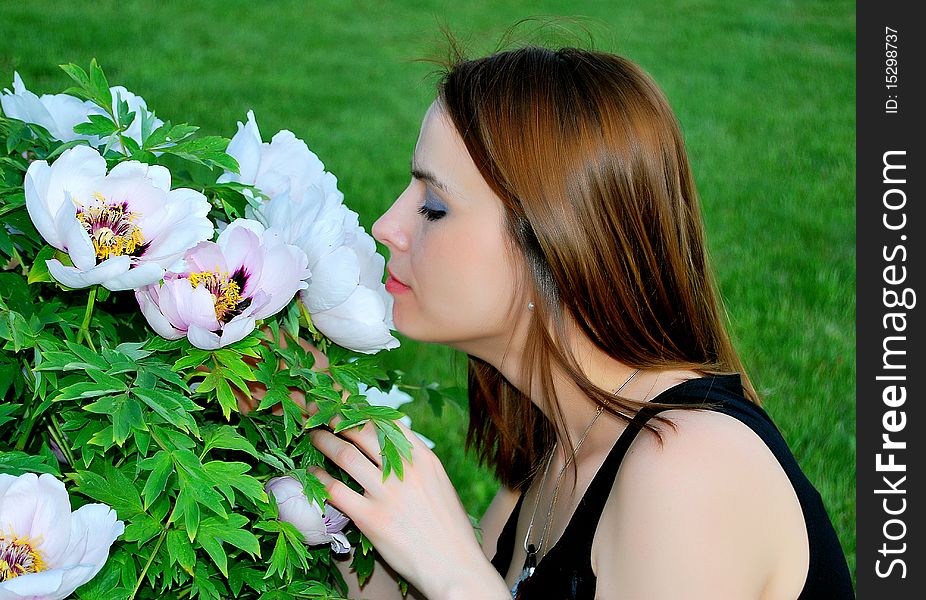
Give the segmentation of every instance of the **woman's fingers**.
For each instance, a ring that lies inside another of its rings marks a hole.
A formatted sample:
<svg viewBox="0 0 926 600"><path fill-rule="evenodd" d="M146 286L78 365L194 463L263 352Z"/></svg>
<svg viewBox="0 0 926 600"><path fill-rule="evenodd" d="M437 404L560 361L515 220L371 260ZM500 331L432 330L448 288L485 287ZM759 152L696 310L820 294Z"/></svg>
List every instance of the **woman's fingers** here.
<svg viewBox="0 0 926 600"><path fill-rule="evenodd" d="M307 471L314 475L325 487L329 495L329 502L345 514L353 519L357 515L361 515L369 511L369 501L361 495L342 482L336 479L319 467L311 467Z"/></svg>
<svg viewBox="0 0 926 600"><path fill-rule="evenodd" d="M382 482L382 474L377 464L354 444L324 429L316 428L310 431L312 444L320 451L346 472L366 490L372 490Z"/></svg>

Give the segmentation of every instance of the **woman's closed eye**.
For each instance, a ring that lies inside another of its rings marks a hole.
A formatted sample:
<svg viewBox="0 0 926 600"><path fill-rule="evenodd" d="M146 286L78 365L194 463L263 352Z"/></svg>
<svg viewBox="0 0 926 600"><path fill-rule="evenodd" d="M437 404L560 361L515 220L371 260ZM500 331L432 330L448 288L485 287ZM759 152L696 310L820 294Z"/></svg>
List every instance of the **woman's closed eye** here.
<svg viewBox="0 0 926 600"><path fill-rule="evenodd" d="M447 210L445 206L430 189L426 189L424 204L418 209L418 213L422 215L429 221L435 221L445 216L447 212Z"/></svg>

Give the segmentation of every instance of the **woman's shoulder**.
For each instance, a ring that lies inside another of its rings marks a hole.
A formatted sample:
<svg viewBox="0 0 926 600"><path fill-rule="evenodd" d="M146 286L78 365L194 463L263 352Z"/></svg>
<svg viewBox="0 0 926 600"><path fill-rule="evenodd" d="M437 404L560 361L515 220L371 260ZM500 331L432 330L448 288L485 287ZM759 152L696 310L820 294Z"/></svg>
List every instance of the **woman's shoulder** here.
<svg viewBox="0 0 926 600"><path fill-rule="evenodd" d="M638 580L646 573L655 574L654 565L680 565L676 577L662 577L667 596L683 590L685 598L698 596L672 585L696 586L699 580L718 597L758 597L753 586L768 586L770 577L798 594L802 586L809 555L802 510L791 482L767 444L746 423L718 411L685 409L661 412L669 425L657 425L661 436L642 432L630 446L616 478L597 532L619 532L619 535L596 535L594 556L619 570L624 581ZM730 590L716 590L718 576ZM610 568L598 572L616 573Z"/></svg>

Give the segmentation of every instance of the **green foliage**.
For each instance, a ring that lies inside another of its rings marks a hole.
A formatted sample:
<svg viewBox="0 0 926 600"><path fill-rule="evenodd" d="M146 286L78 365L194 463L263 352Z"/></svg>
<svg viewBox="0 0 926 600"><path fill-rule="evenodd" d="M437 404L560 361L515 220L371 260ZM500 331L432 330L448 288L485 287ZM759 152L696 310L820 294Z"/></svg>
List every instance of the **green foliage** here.
<svg viewBox="0 0 926 600"><path fill-rule="evenodd" d="M855 296L854 155L855 141L855 7L845 0L719 2L546 0L538 2L420 2L396 3L321 1L310 16L301 0L281 0L272 6L239 0L195 7L183 2L151 4L100 0L88 12L86 2L62 0L49 12L46 3L0 2L0 87L8 86L14 68L39 92L52 92L66 86L66 76L48 65L98 56L112 73L169 116L178 115L214 133L229 135L252 107L266 132L290 128L322 157L367 228L408 184L408 164L423 113L434 98L433 65L412 60L444 52L435 14L477 55L491 49L508 26L529 14L579 16L580 25L591 26L595 47L630 57L643 66L663 88L679 117L704 209L712 256L739 350L772 415L811 481L819 488L853 566L855 547ZM433 416L425 389L430 381L466 386L465 356L442 347L403 340L402 347L387 354L383 364L404 371L401 386L420 401L405 407L419 430L437 442L436 450L469 513L482 514L499 485L464 449L467 414L453 403L442 403L442 417ZM0 359L0 388L11 379ZM0 170L17 171L4 160L0 139ZM0 226L0 253L6 231Z"/></svg>
<svg viewBox="0 0 926 600"><path fill-rule="evenodd" d="M67 264L67 255L45 244L31 223L25 207L24 178L30 159L53 159L75 144L55 142L43 128L0 116L0 344L0 474L51 473L68 481L74 502L101 502L113 508L126 526L101 574L77 593L83 599L182 597L339 598L332 587L340 581L326 549L310 550L294 526L277 520L276 507L263 488L268 479L288 472L303 484L307 496L322 504L328 493L308 468L319 465L347 479L310 444L306 429L341 419L336 431L372 422L380 434L385 471L402 475L402 461L410 459L410 445L393 422L402 412L369 405L358 392L360 384L387 386L393 382L376 357L358 355L333 345L310 326L301 326L298 301L259 329L241 341L211 352L192 347L186 340L168 341L151 334L130 293L64 289L52 279L45 262L54 258ZM78 133L95 137L110 166L129 158L154 163L166 160L207 167L205 178L183 182L203 190L212 203L214 214L229 221L244 213L246 185L215 183L216 169L238 170L236 162L224 152L229 140L215 136L195 137L198 128L187 124L154 126L153 118L143 114L141 144L124 136L135 115L118 93L113 99L106 75L94 59L88 72L73 63L61 67L77 86L67 91L96 104L102 110L74 129ZM300 335L314 340L330 354L330 369L316 371L313 355L293 341ZM319 414L308 416L300 393L317 403ZM257 389L266 390L260 402L251 395Z"/></svg>

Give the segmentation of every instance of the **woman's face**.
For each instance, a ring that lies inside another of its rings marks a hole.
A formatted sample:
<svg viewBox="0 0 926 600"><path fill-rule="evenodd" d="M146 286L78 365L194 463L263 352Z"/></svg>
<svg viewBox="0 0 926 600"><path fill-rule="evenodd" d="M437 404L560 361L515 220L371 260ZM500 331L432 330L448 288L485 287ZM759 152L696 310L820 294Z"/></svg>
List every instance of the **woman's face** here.
<svg viewBox="0 0 926 600"><path fill-rule="evenodd" d="M517 290L516 273L508 244L501 202L481 176L454 127L438 104L434 102L425 115L413 157L411 182L390 208L372 227L373 236L391 250L386 287L395 299L393 313L396 330L414 339L447 344L481 357L495 345L508 342L515 324Z"/></svg>

